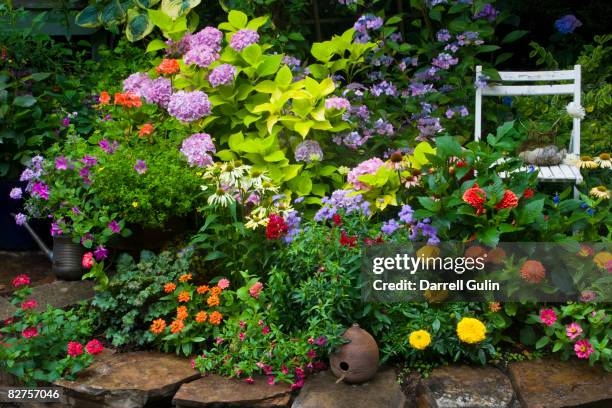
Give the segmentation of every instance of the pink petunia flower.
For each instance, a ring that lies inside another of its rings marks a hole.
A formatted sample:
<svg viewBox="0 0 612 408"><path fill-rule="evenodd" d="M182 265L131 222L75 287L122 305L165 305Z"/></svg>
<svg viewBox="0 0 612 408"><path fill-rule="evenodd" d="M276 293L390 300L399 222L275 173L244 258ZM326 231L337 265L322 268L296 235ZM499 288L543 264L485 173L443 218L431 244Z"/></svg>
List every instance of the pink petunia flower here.
<svg viewBox="0 0 612 408"><path fill-rule="evenodd" d="M23 310L27 310L36 308L37 304L36 300L32 299L31 299L23 302L22 301L21 308Z"/></svg>
<svg viewBox="0 0 612 408"><path fill-rule="evenodd" d="M546 325L551 326L555 323L557 319L557 315L553 309L542 309L540 312L540 321Z"/></svg>
<svg viewBox="0 0 612 408"><path fill-rule="evenodd" d="M588 359L590 355L594 352L594 350L592 346L587 339L584 339L577 341L575 345L574 346L574 350L576 354L577 357L581 359Z"/></svg>

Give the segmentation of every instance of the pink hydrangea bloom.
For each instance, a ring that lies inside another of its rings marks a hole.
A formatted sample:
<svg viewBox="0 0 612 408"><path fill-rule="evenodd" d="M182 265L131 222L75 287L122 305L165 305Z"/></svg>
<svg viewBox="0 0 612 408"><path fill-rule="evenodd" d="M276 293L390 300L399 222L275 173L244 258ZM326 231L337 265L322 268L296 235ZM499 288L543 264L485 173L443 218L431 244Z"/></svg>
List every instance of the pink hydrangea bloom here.
<svg viewBox="0 0 612 408"><path fill-rule="evenodd" d="M358 180L361 175L371 174L375 174L379 169L379 168L385 164L381 159L375 157L361 163L350 171L347 178L354 188L358 190L366 190L370 189L370 186Z"/></svg>

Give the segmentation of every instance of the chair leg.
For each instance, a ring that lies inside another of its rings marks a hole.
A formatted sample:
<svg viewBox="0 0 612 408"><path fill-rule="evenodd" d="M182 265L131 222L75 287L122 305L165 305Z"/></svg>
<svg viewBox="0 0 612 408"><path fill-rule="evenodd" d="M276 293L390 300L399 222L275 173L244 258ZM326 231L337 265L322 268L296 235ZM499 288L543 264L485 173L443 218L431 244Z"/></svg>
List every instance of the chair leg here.
<svg viewBox="0 0 612 408"><path fill-rule="evenodd" d="M578 189L576 183L573 188L574 195L574 199L579 199L580 195L580 193Z"/></svg>

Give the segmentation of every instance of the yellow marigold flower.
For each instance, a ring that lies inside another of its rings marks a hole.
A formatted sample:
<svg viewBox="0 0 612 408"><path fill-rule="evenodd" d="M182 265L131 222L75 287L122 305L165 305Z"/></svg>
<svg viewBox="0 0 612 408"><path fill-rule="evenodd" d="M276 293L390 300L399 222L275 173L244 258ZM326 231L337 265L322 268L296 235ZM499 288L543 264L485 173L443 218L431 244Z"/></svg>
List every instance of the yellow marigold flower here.
<svg viewBox="0 0 612 408"><path fill-rule="evenodd" d="M204 285L197 287L197 289L196 290L198 294L202 294L207 292L209 289L208 285Z"/></svg>
<svg viewBox="0 0 612 408"><path fill-rule="evenodd" d="M413 332L409 336L409 342L412 347L418 350L423 350L428 347L431 343L431 336L427 331L423 330L418 330Z"/></svg>
<svg viewBox="0 0 612 408"><path fill-rule="evenodd" d="M473 344L478 343L482 341L486 338L486 328L484 324L479 320L475 318L464 317L457 325L456 331L458 336L460 340L466 343Z"/></svg>
<svg viewBox="0 0 612 408"><path fill-rule="evenodd" d="M177 319L179 320L183 320L187 318L188 316L187 307L185 306L180 306L178 307L177 308Z"/></svg>
<svg viewBox="0 0 612 408"><path fill-rule="evenodd" d="M222 291L222 290L219 286L215 286L210 289L212 295L214 296L218 296Z"/></svg>
<svg viewBox="0 0 612 408"><path fill-rule="evenodd" d="M176 289L176 285L173 283L169 282L164 285L164 290L166 293L170 293L174 291Z"/></svg>
<svg viewBox="0 0 612 408"><path fill-rule="evenodd" d="M207 300L207 304L211 307L218 306L220 302L219 299L219 297L215 295L210 295Z"/></svg>
<svg viewBox="0 0 612 408"><path fill-rule="evenodd" d="M596 254L593 260L598 267L602 269L606 268L608 262L612 260L612 253L605 251L604 252L600 252Z"/></svg>
<svg viewBox="0 0 612 408"><path fill-rule="evenodd" d="M188 291L181 291L178 296L178 301L181 302L188 302L190 299L190 295Z"/></svg>
<svg viewBox="0 0 612 408"><path fill-rule="evenodd" d="M186 282L192 279L192 274L184 274L179 277L179 281L182 282Z"/></svg>
<svg viewBox="0 0 612 408"><path fill-rule="evenodd" d="M222 314L217 311L213 311L209 316L209 322L214 325L219 325L223 317Z"/></svg>
<svg viewBox="0 0 612 408"><path fill-rule="evenodd" d="M170 326L170 330L172 334L179 332L185 327L184 324L183 320L174 320Z"/></svg>
<svg viewBox="0 0 612 408"><path fill-rule="evenodd" d="M207 312L205 311L201 311L197 313L195 319L197 323L204 323L206 320L208 316Z"/></svg>
<svg viewBox="0 0 612 408"><path fill-rule="evenodd" d="M162 332L163 332L166 327L166 322L162 319L157 319L152 322L152 323L150 327L150 331L154 334L158 334Z"/></svg>

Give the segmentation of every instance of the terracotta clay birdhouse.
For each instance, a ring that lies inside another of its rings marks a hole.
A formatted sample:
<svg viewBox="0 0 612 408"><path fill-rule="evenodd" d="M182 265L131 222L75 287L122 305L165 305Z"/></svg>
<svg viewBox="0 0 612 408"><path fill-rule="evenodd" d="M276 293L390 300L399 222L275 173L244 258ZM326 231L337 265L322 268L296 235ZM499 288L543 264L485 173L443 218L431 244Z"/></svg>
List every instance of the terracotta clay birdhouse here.
<svg viewBox="0 0 612 408"><path fill-rule="evenodd" d="M346 332L341 336L350 342L341 346L338 352L330 355L330 365L333 373L340 381L344 381L348 383L360 383L370 380L376 373L378 368L379 358L379 350L376 342L372 336L366 331L360 328L358 324L353 324L353 326L345 331Z"/></svg>

